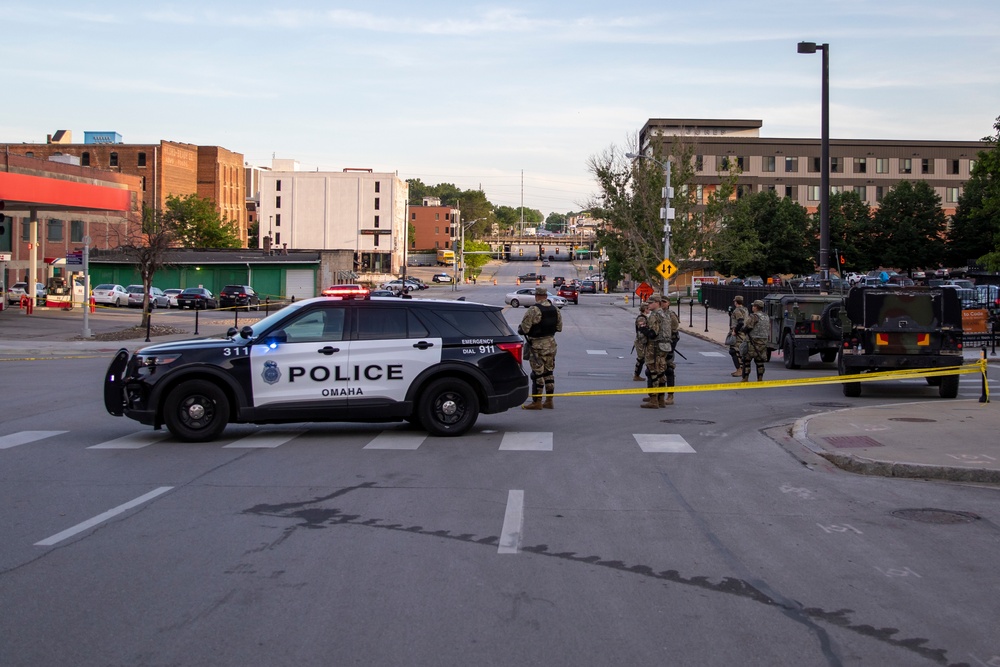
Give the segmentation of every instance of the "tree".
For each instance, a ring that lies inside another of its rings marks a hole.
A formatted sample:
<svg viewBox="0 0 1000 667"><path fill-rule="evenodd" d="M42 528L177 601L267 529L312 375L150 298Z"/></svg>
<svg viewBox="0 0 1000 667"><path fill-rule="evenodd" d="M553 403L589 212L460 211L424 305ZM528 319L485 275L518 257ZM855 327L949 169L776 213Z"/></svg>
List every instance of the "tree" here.
<svg viewBox="0 0 1000 667"><path fill-rule="evenodd" d="M1000 271L1000 116L994 122L995 135L982 138L991 147L977 153L977 160L958 204L949 235L949 260L952 265L963 266L972 258L988 271Z"/></svg>
<svg viewBox="0 0 1000 667"><path fill-rule="evenodd" d="M837 268L842 272L848 270L866 270L875 266L872 256L874 250L872 213L870 207L853 190L830 195L829 204L830 249L845 257L845 264ZM820 230L820 213L818 209L812 218L813 230Z"/></svg>
<svg viewBox="0 0 1000 667"><path fill-rule="evenodd" d="M567 225L567 215L553 212L545 219L545 226L549 231L556 232L565 232Z"/></svg>
<svg viewBox="0 0 1000 667"><path fill-rule="evenodd" d="M940 198L926 181L900 181L885 195L874 215L874 266L885 266L898 268L908 273L917 268L933 266L941 262L944 252L943 237L946 221Z"/></svg>
<svg viewBox="0 0 1000 667"><path fill-rule="evenodd" d="M145 207L137 220L135 215L130 216L124 237L119 238L119 249L123 255L135 264L144 288L141 326L147 326L149 313L149 294L155 272L168 265L166 260L167 254L176 243L176 229L173 224L157 211Z"/></svg>
<svg viewBox="0 0 1000 667"><path fill-rule="evenodd" d="M717 235L711 256L719 272L730 275L768 275L810 272L814 267L813 241L814 237L808 214L805 208L787 197L778 197L774 191L764 191L745 195L728 204L724 227Z"/></svg>
<svg viewBox="0 0 1000 667"><path fill-rule="evenodd" d="M162 223L173 232L176 240L183 248L237 248L242 245L234 223L220 216L212 200L192 195L177 196L171 195L166 198L167 209L162 215Z"/></svg>
<svg viewBox="0 0 1000 667"><path fill-rule="evenodd" d="M467 276L478 276L483 266L489 262L491 254L467 254L463 255L465 263ZM471 240L467 238L462 247L462 252L476 253L481 252L489 253L491 249L488 243L480 241Z"/></svg>

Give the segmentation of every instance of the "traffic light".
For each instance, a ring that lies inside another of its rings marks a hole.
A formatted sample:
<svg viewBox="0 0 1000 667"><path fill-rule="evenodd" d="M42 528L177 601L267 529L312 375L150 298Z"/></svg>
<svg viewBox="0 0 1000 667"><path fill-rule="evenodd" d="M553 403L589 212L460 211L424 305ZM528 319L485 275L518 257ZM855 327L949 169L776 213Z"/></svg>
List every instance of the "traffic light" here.
<svg viewBox="0 0 1000 667"><path fill-rule="evenodd" d="M845 261L845 256L842 254L840 254L839 257L839 261L840 265L844 265L846 260Z"/></svg>

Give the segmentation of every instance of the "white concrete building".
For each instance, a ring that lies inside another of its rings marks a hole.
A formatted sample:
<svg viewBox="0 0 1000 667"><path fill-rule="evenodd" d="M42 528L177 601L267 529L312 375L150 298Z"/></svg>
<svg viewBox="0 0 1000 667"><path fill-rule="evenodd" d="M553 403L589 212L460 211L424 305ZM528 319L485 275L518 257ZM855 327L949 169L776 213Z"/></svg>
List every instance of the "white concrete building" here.
<svg viewBox="0 0 1000 667"><path fill-rule="evenodd" d="M402 271L406 238L406 206L408 198L408 184L394 173L376 173L369 169L345 169L341 172L300 172L297 161L274 159L270 170L260 171L259 247L272 249L279 252L286 248L316 250L350 249L355 252L356 272L397 274Z"/></svg>

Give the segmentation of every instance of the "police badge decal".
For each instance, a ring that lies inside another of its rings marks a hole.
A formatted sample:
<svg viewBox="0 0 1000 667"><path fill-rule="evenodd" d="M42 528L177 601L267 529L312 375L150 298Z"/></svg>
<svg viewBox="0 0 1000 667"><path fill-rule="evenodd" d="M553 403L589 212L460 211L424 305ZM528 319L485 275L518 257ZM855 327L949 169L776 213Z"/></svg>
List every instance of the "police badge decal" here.
<svg viewBox="0 0 1000 667"><path fill-rule="evenodd" d="M261 376L265 383L272 385L278 383L281 378L281 373L276 362L268 360L264 364L264 368L261 374Z"/></svg>

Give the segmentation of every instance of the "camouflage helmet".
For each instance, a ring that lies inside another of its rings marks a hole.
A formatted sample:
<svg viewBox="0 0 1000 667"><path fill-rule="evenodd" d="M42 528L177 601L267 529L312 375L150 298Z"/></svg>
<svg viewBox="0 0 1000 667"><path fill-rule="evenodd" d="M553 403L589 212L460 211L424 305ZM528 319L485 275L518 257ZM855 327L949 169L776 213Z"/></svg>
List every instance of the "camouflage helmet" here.
<svg viewBox="0 0 1000 667"><path fill-rule="evenodd" d="M541 286L537 286L534 290L534 296L548 296L548 291L546 287Z"/></svg>
<svg viewBox="0 0 1000 667"><path fill-rule="evenodd" d="M660 302L662 299L662 294L659 292L655 292L651 294L648 300L648 303Z"/></svg>
<svg viewBox="0 0 1000 667"><path fill-rule="evenodd" d="M763 300L758 299L754 301L753 300L752 306L757 307L761 309L763 309L765 305Z"/></svg>

